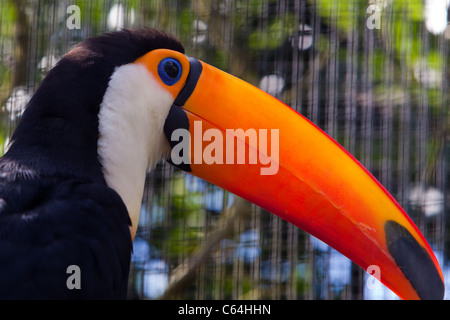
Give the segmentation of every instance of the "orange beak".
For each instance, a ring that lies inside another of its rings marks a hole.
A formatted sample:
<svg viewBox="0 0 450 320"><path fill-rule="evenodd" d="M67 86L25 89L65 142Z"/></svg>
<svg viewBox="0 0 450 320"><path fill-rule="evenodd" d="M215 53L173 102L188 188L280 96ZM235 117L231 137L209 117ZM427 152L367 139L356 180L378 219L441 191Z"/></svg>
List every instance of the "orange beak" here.
<svg viewBox="0 0 450 320"><path fill-rule="evenodd" d="M425 238L396 201L368 171L335 141L308 120L270 95L247 83L204 63L170 50L154 50L137 61L143 63L160 82L162 87L173 95L175 101L166 120L165 133L172 147L171 162L181 168L250 201L313 235L330 245L366 270L375 265L380 272L380 280L402 299L442 299L444 294L443 276L437 261ZM179 73L176 79L173 65L165 69L167 58L178 62Z"/></svg>

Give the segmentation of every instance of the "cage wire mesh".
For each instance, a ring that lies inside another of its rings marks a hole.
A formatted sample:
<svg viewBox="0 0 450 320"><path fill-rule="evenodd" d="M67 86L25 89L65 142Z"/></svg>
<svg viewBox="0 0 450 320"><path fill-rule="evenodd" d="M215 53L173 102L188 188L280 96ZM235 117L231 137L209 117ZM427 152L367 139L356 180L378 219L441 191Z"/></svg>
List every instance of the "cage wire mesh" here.
<svg viewBox="0 0 450 320"><path fill-rule="evenodd" d="M176 35L185 46L187 53L260 87L307 117L338 141L368 168L404 207L428 240L440 261L448 287L449 166L450 162L449 139L448 62L450 29L447 25L448 1L430 0L421 1L391 0L368 1L308 0L186 0L78 1L0 0L0 101L2 106L0 136L4 149L27 102L49 69L77 42L100 33L130 27L155 27ZM161 163L148 175L137 236L134 245L129 290L129 299L397 299L394 295L346 258L322 242L252 204L197 178Z"/></svg>

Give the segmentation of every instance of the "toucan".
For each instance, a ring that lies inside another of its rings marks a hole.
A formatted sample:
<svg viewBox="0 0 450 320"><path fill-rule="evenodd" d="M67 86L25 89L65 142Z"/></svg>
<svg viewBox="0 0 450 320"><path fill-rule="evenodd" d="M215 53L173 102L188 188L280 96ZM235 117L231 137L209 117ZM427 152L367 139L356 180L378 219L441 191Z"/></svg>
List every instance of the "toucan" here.
<svg viewBox="0 0 450 320"><path fill-rule="evenodd" d="M0 299L126 299L133 239L136 233L147 171L164 159L177 167L246 199L302 229L332 246L364 269L374 266L379 267L379 279L402 299L442 299L444 294L443 275L436 258L423 235L401 207L379 182L347 151L310 121L272 96L237 78L185 54L183 47L176 38L162 31L149 28L138 28L108 33L83 41L62 57L44 79L25 109L4 155L0 160ZM78 285L74 286L69 280L78 271Z"/></svg>

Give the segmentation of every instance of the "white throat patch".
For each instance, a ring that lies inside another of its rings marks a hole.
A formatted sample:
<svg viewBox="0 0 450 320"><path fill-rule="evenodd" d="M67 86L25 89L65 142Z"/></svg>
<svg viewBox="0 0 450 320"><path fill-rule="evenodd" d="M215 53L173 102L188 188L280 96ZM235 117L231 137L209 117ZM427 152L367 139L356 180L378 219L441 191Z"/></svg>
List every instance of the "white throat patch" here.
<svg viewBox="0 0 450 320"><path fill-rule="evenodd" d="M147 169L151 169L171 151L163 130L164 124L174 99L175 98L158 83L142 64L132 63L117 68L112 76L100 107L99 116L99 128L98 151L99 158L107 185L113 189L120 195L126 206L132 222L132 237L134 238L138 223Z"/></svg>

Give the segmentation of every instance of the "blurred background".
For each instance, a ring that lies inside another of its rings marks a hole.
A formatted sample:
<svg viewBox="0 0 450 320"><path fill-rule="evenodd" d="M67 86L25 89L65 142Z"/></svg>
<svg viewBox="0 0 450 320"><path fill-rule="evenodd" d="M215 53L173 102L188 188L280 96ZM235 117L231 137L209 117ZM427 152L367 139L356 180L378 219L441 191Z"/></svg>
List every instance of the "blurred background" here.
<svg viewBox="0 0 450 320"><path fill-rule="evenodd" d="M162 29L177 36L185 46L187 53L249 82L270 93L317 124L360 160L402 205L426 237L440 262L449 289L450 165L449 51L450 31L447 20L450 0L216 0L184 0L78 1L0 0L0 148L3 152L26 104L48 71L76 43L94 35L123 28L147 26ZM129 299L398 299L395 295L346 258L325 244L254 205L208 183L161 162L148 176L137 237L135 241L129 295Z"/></svg>

